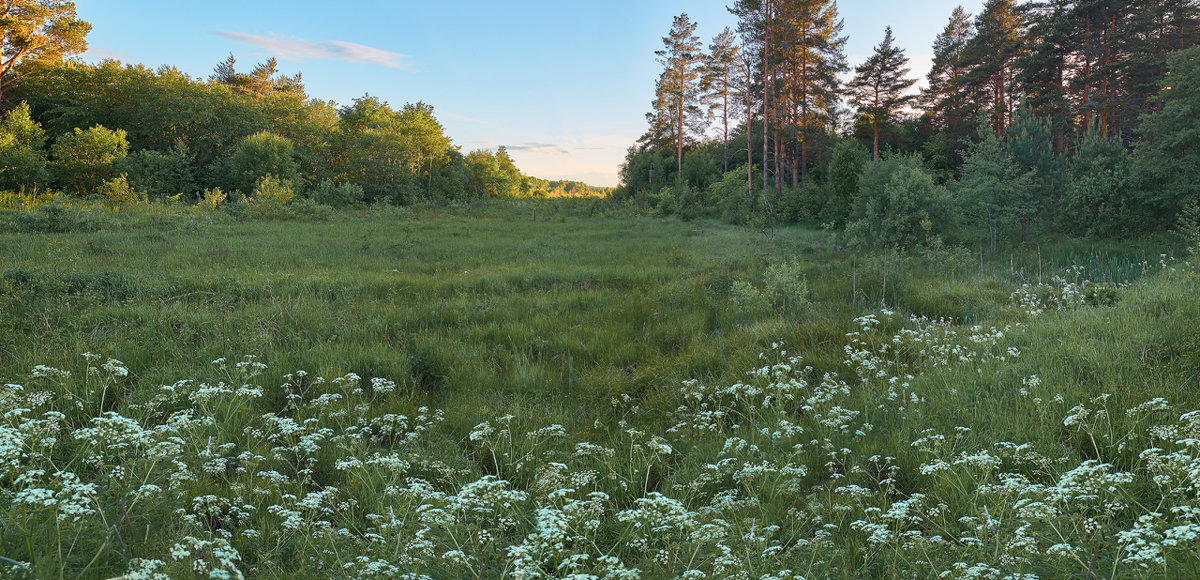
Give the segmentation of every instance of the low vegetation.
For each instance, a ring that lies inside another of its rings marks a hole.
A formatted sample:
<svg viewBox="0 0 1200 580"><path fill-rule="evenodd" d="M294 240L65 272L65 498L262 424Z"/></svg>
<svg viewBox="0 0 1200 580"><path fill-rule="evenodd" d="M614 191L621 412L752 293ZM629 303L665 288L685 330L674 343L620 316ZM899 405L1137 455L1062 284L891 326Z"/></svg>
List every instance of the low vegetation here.
<svg viewBox="0 0 1200 580"><path fill-rule="evenodd" d="M931 244L911 253L849 254L830 233L791 227L764 233L705 221L683 222L622 215L606 202L566 200L336 214L315 221L250 219L233 213L144 204L120 211L48 204L28 213L59 226L15 231L32 221L6 211L0 328L0 546L10 577L385 577L760 578L917 576L1013 578L1074 576L1147 577L1186 575L1196 566L1200 356L1191 323L1200 313L1198 267L1166 241L1113 245L1060 242L1011 254L982 256Z"/></svg>

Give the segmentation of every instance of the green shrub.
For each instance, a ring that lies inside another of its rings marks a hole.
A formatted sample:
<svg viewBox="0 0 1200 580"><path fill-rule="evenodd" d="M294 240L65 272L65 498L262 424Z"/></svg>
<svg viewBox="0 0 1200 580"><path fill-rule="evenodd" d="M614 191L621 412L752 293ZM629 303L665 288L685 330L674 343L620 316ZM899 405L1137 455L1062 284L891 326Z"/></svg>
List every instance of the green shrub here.
<svg viewBox="0 0 1200 580"><path fill-rule="evenodd" d="M0 125L0 189L15 190L34 189L47 183L48 179L48 164L43 151L45 140L45 134L40 125L31 118L30 107L24 102L9 112Z"/></svg>
<svg viewBox="0 0 1200 580"><path fill-rule="evenodd" d="M25 233L64 233L76 231L94 231L100 228L104 221L101 212L82 210L57 203L46 203L31 211L1 212L8 221L3 230Z"/></svg>
<svg viewBox="0 0 1200 580"><path fill-rule="evenodd" d="M769 302L762 292L751 283L741 280L734 280L729 290L730 300L738 311L746 315L756 316L769 311Z"/></svg>
<svg viewBox="0 0 1200 580"><path fill-rule="evenodd" d="M345 183L337 184L330 180L325 180L311 191L311 196L317 203L336 208L345 208L361 202L364 197L364 190L360 185L353 183Z"/></svg>
<svg viewBox="0 0 1200 580"><path fill-rule="evenodd" d="M1078 176L1070 182L1065 191L1062 216L1063 228L1068 233L1080 236L1116 237L1130 233L1130 205L1127 195L1127 179L1123 170L1117 171L1106 169L1093 174Z"/></svg>
<svg viewBox="0 0 1200 580"><path fill-rule="evenodd" d="M227 194L219 188L204 189L195 207L206 209L210 211L214 210L228 198Z"/></svg>
<svg viewBox="0 0 1200 580"><path fill-rule="evenodd" d="M192 169L192 156L186 145L181 142L168 151L141 150L133 153L115 163L114 170L126 174L129 182L135 189L145 192L150 196L166 197L181 194L191 195L197 190Z"/></svg>
<svg viewBox="0 0 1200 580"><path fill-rule="evenodd" d="M300 178L300 167L295 159L291 140L266 131L248 136L240 142L226 163L230 188L246 193L255 191L263 178L270 175L281 181L298 183Z"/></svg>
<svg viewBox="0 0 1200 580"><path fill-rule="evenodd" d="M917 156L890 157L869 164L862 175L854 203L851 220L847 226L846 231L851 243L857 246L880 248L892 247L911 248L933 236L941 235L950 229L954 215L952 198L945 188L938 185Z"/></svg>
<svg viewBox="0 0 1200 580"><path fill-rule="evenodd" d="M61 181L67 186L81 193L93 193L100 184L110 178L114 163L128 155L128 144L125 130L109 130L99 124L85 131L77 128L72 132L60 136L51 147L51 153Z"/></svg>
<svg viewBox="0 0 1200 580"><path fill-rule="evenodd" d="M262 203L281 205L285 205L292 200L295 195L293 188L293 183L291 180L281 179L272 174L267 174L259 179L255 185L252 198L255 204Z"/></svg>
<svg viewBox="0 0 1200 580"><path fill-rule="evenodd" d="M802 265L795 259L771 265L764 274L763 291L764 296L776 310L783 312L794 313L799 311L809 303L811 292Z"/></svg>
<svg viewBox="0 0 1200 580"><path fill-rule="evenodd" d="M786 188L778 199L777 206L777 211L780 221L787 223L807 223L816 224L820 222L828 190L814 179L807 179L797 187Z"/></svg>
<svg viewBox="0 0 1200 580"><path fill-rule="evenodd" d="M704 207L704 201L699 191L693 189L686 184L681 184L675 188L674 197L675 206L674 211L681 220L688 221L694 220L698 218L702 215Z"/></svg>
<svg viewBox="0 0 1200 580"><path fill-rule="evenodd" d="M655 217L664 217L672 214L676 207L676 197L675 188L671 187L663 187L658 192L647 195L648 214Z"/></svg>
<svg viewBox="0 0 1200 580"><path fill-rule="evenodd" d="M748 222L751 206L747 188L747 170L744 166L726 173L721 179L710 187L710 197L718 208L723 220L732 224L744 224Z"/></svg>
<svg viewBox="0 0 1200 580"><path fill-rule="evenodd" d="M1200 203L1196 200L1189 200L1183 207L1179 214L1175 231L1183 239L1190 251L1195 252L1200 250Z"/></svg>
<svg viewBox="0 0 1200 580"><path fill-rule="evenodd" d="M1090 306L1110 306L1115 304L1121 299L1117 289L1105 284L1093 284L1085 287L1082 293L1084 302Z"/></svg>
<svg viewBox="0 0 1200 580"><path fill-rule="evenodd" d="M145 200L145 194L131 187L125 174L121 174L119 177L103 182L97 190L97 194L103 199L118 206L140 202Z"/></svg>
<svg viewBox="0 0 1200 580"><path fill-rule="evenodd" d="M333 209L329 206L307 198L300 198L287 205L287 207L293 219L299 219L309 221L326 221L332 218L333 214Z"/></svg>

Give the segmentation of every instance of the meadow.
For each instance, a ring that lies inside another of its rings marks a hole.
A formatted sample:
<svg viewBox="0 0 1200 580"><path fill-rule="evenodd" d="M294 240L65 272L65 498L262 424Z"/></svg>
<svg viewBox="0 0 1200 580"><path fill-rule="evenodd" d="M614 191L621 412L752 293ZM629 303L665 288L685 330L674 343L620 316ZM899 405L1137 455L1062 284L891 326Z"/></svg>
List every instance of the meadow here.
<svg viewBox="0 0 1200 580"><path fill-rule="evenodd" d="M252 220L218 211L153 206L116 213L97 208L49 207L0 213L0 569L12 578L750 578L1094 578L1195 577L1200 568L1200 274L1186 251L1166 239L1129 242L1058 242L987 255L930 241L916 251L858 254L840 247L837 234L803 227L759 228L631 215L602 200L499 201L446 208L360 210L300 220Z"/></svg>

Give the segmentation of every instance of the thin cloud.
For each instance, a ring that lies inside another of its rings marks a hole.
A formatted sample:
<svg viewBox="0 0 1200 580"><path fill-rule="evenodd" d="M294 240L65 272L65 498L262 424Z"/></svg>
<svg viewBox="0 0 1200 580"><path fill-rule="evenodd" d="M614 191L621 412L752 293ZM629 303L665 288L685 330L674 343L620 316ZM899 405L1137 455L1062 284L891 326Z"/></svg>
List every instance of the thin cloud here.
<svg viewBox="0 0 1200 580"><path fill-rule="evenodd" d="M215 31L216 35L240 43L265 49L273 55L286 60L301 61L308 59L334 60L353 63L369 64L413 72L416 72L406 60L410 57L406 55L346 41L314 41L275 35L257 35L227 31Z"/></svg>
<svg viewBox="0 0 1200 580"><path fill-rule="evenodd" d="M558 145L553 144L535 143L527 143L520 145L507 145L505 148L511 151L517 151L537 154L570 155L568 150Z"/></svg>
<svg viewBox="0 0 1200 580"><path fill-rule="evenodd" d="M118 51L102 46L89 46L87 51L83 53L83 57L100 61L109 59L128 62L137 59L134 55Z"/></svg>

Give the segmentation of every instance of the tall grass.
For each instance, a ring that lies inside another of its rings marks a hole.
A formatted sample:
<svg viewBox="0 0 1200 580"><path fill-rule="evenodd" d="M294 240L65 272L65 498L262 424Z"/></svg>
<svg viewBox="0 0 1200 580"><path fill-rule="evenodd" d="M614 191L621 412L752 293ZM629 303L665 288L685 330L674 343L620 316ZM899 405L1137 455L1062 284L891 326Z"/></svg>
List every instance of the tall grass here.
<svg viewBox="0 0 1200 580"><path fill-rule="evenodd" d="M1089 246L1065 241L998 257L936 246L914 254L848 255L827 232L782 228L771 237L724 225L611 215L604 204L590 200L511 203L401 212L364 210L319 221L259 222L186 211L94 217L85 210L62 229L0 233L0 411L0 553L17 577L171 577L196 572L213 577L753 577L981 577L1186 575L1198 562L1181 542L1196 502L1186 475L1200 357L1192 323L1200 313L1200 280L1192 264L1161 258L1166 244Z"/></svg>

